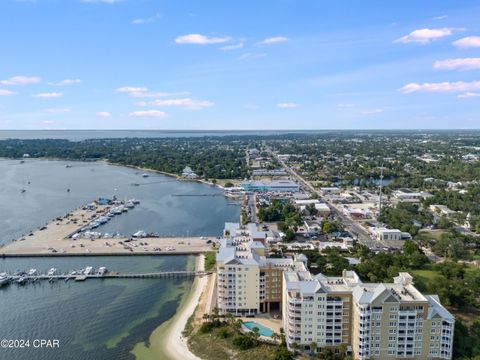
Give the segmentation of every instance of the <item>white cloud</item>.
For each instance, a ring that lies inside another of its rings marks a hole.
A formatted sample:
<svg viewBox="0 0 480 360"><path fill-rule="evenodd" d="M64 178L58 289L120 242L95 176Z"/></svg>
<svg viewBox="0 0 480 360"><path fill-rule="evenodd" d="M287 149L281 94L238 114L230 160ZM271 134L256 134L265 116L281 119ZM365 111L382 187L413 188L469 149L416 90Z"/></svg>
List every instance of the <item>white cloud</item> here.
<svg viewBox="0 0 480 360"><path fill-rule="evenodd" d="M296 103L290 102L286 103L278 103L277 106L278 108L285 109L289 109L298 108L300 105Z"/></svg>
<svg viewBox="0 0 480 360"><path fill-rule="evenodd" d="M457 47L466 49L469 48L476 48L480 47L480 36L468 36L455 41L452 44Z"/></svg>
<svg viewBox="0 0 480 360"><path fill-rule="evenodd" d="M101 112L96 113L97 117L102 118L108 118L112 116L110 112L105 111L101 111Z"/></svg>
<svg viewBox="0 0 480 360"><path fill-rule="evenodd" d="M189 34L185 35L179 36L174 40L178 44L195 44L200 45L215 44L224 43L229 41L232 39L229 37L210 37L205 35L199 34Z"/></svg>
<svg viewBox="0 0 480 360"><path fill-rule="evenodd" d="M423 92L466 92L480 89L480 81L466 82L460 81L458 82L452 82L430 83L425 83L421 84L417 83L410 83L402 87L399 91L404 93Z"/></svg>
<svg viewBox="0 0 480 360"><path fill-rule="evenodd" d="M32 76L24 76L20 75L18 76L14 76L8 79L0 81L0 84L5 85L21 85L32 84L41 82L41 78L40 77Z"/></svg>
<svg viewBox="0 0 480 360"><path fill-rule="evenodd" d="M434 17L431 19L436 20L442 20L448 18L448 16L446 15L442 15Z"/></svg>
<svg viewBox="0 0 480 360"><path fill-rule="evenodd" d="M158 13L153 16L145 18L139 18L132 20L132 24L136 25L145 24L149 24L155 22L162 17L162 14Z"/></svg>
<svg viewBox="0 0 480 360"><path fill-rule="evenodd" d="M467 93L460 94L456 97L461 98L467 98L480 97L480 93L470 92L465 92Z"/></svg>
<svg viewBox="0 0 480 360"><path fill-rule="evenodd" d="M239 60L256 59L262 58L267 56L267 54L263 53L245 53L238 57Z"/></svg>
<svg viewBox="0 0 480 360"><path fill-rule="evenodd" d="M471 70L480 69L480 58L458 58L454 59L448 59L440 61L436 61L433 65L435 69L450 70Z"/></svg>
<svg viewBox="0 0 480 360"><path fill-rule="evenodd" d="M466 30L462 28L445 28L431 29L425 28L421 29L415 30L408 34L394 41L396 42L405 43L417 42L418 43L425 44L438 39L448 36L452 35L456 32Z"/></svg>
<svg viewBox="0 0 480 360"><path fill-rule="evenodd" d="M47 84L54 86L65 86L69 85L78 84L82 82L80 79L65 79L58 82L50 82Z"/></svg>
<svg viewBox="0 0 480 360"><path fill-rule="evenodd" d="M267 38L261 41L260 44L267 45L276 43L280 43L288 41L288 38L283 36L275 36L277 37L273 37Z"/></svg>
<svg viewBox="0 0 480 360"><path fill-rule="evenodd" d="M175 99L166 99L162 100L158 99L150 102L139 102L135 105L142 106L149 106L170 107L183 107L189 109L196 109L194 110L201 109L211 107L215 105L213 102L204 100L198 100L190 98L179 98Z"/></svg>
<svg viewBox="0 0 480 360"><path fill-rule="evenodd" d="M378 114L384 112L384 109L378 108L376 109L371 109L365 110L360 112L361 115L369 115Z"/></svg>
<svg viewBox="0 0 480 360"><path fill-rule="evenodd" d="M71 111L71 109L69 108L50 108L45 110L47 111L45 112L52 113L66 113Z"/></svg>
<svg viewBox="0 0 480 360"><path fill-rule="evenodd" d="M63 96L63 93L55 92L50 92L48 93L40 93L32 95L33 97L40 98L58 98Z"/></svg>
<svg viewBox="0 0 480 360"><path fill-rule="evenodd" d="M134 117L153 118L164 118L168 115L165 112L156 110L142 110L138 111L130 112L129 115L130 117Z"/></svg>
<svg viewBox="0 0 480 360"><path fill-rule="evenodd" d="M137 87L125 86L116 89L116 92L126 93L139 92L144 92L148 91L148 88L144 87Z"/></svg>
<svg viewBox="0 0 480 360"><path fill-rule="evenodd" d="M222 50L226 51L240 49L244 47L244 44L242 43L237 43L239 44L228 45L221 47L220 50Z"/></svg>
<svg viewBox="0 0 480 360"><path fill-rule="evenodd" d="M153 98L173 96L183 95L187 95L190 93L188 92L171 93L163 92L149 92L147 87L137 87L125 86L117 89L116 88L116 92L125 93L132 97L137 98Z"/></svg>
<svg viewBox="0 0 480 360"><path fill-rule="evenodd" d="M0 89L0 96L7 96L17 94L17 92L4 89Z"/></svg>

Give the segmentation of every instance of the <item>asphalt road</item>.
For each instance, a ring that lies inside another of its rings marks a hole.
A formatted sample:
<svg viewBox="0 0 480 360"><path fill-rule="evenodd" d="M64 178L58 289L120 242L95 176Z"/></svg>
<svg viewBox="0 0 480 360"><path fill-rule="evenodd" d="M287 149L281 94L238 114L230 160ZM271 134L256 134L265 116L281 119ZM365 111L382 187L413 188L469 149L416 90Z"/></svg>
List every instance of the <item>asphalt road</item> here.
<svg viewBox="0 0 480 360"><path fill-rule="evenodd" d="M264 148L271 156L277 160L286 171L300 183L303 188L307 189L311 192L317 194L319 198L320 198L328 204L331 209L332 215L342 223L347 231L351 233L357 241L371 248L381 248L388 245L383 242L371 237L367 230L360 224L349 218L340 211L337 207L338 206L327 199L307 181L291 168L282 160L268 147Z"/></svg>

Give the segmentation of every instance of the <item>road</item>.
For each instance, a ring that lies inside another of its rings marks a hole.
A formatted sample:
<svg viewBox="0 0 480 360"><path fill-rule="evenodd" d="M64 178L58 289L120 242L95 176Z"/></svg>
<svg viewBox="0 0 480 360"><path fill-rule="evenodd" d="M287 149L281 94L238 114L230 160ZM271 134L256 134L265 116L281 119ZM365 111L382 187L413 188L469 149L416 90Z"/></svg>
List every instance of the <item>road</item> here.
<svg viewBox="0 0 480 360"><path fill-rule="evenodd" d="M246 195L247 197L247 207L249 211L250 219L251 222L256 223L257 223L257 215L256 202L255 195L254 193L250 193Z"/></svg>
<svg viewBox="0 0 480 360"><path fill-rule="evenodd" d="M366 229L359 223L345 216L339 207L328 199L324 198L322 193L314 188L312 184L307 181L294 170L290 167L272 151L270 147L266 146L265 151L270 154L271 157L275 158L278 162L285 170L288 173L298 181L301 185L304 188L315 194L329 205L333 216L341 221L347 231L349 231L360 243L372 248L386 247L386 244L378 240L372 238Z"/></svg>

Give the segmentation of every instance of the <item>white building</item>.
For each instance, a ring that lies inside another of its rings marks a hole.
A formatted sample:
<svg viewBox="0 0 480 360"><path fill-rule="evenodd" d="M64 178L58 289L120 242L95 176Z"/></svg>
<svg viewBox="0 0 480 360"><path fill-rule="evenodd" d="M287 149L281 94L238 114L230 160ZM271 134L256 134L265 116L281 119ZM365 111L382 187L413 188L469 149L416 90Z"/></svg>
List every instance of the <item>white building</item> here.
<svg viewBox="0 0 480 360"><path fill-rule="evenodd" d="M370 232L374 235L377 240L383 241L388 240L388 241L393 240L402 240L403 236L403 232L397 229L390 229L383 227L371 227L372 228L369 228Z"/></svg>
<svg viewBox="0 0 480 360"><path fill-rule="evenodd" d="M440 205L434 204L436 205L430 205L429 207L431 211L435 214L439 215L448 216L454 214L455 212L444 205Z"/></svg>
<svg viewBox="0 0 480 360"><path fill-rule="evenodd" d="M198 177L196 173L188 166L186 166L182 172L182 177L189 179L197 179Z"/></svg>
<svg viewBox="0 0 480 360"><path fill-rule="evenodd" d="M421 191L421 192L412 191L412 190L404 188L397 190L392 192L392 193L394 197L395 198L400 201L418 201L425 198L429 197L432 195L430 193Z"/></svg>
<svg viewBox="0 0 480 360"><path fill-rule="evenodd" d="M325 217L329 216L330 212L331 211L329 207L326 203L322 203L317 199L305 199L303 200L295 200L295 205L299 207L301 211L305 210L306 206L312 204L316 207L315 208L320 216Z"/></svg>
<svg viewBox="0 0 480 360"><path fill-rule="evenodd" d="M423 295L414 287L411 276L407 273L400 273L393 283L363 283L354 271L344 271L341 277L327 277L321 274L314 276L307 271L284 272L282 312L287 345L291 349L294 345L307 352L318 352L325 348L338 351L341 344L357 359L452 359L452 353L454 318L440 303L436 295Z"/></svg>
<svg viewBox="0 0 480 360"><path fill-rule="evenodd" d="M282 295L282 275L284 271L306 270L306 259L300 257L296 259L288 258L266 258L265 253L265 247L261 241L254 240L247 232L243 232L232 223L227 223L225 233L230 233L230 237L221 239L216 261L217 269L217 305L220 313L231 313L237 316L249 316L273 310L280 310Z"/></svg>

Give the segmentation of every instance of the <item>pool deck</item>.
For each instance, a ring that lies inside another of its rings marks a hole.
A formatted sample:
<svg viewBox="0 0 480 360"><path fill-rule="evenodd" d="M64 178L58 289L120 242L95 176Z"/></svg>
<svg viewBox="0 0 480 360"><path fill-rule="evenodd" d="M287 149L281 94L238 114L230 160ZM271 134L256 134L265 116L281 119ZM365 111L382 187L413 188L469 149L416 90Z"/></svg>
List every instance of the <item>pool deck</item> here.
<svg viewBox="0 0 480 360"><path fill-rule="evenodd" d="M264 316L260 315L262 316L252 317L245 317L239 318L244 322L255 322L266 327L271 329L278 334L280 334L280 329L282 326L282 321L279 319L274 319L269 316L269 315Z"/></svg>

